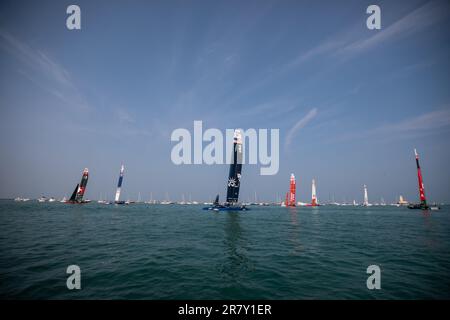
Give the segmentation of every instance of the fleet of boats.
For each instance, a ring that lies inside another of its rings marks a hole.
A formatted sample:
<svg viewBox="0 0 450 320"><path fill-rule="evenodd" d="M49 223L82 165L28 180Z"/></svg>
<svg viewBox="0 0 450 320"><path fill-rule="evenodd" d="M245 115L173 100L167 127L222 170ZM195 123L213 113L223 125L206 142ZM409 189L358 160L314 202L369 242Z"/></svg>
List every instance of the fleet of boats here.
<svg viewBox="0 0 450 320"><path fill-rule="evenodd" d="M249 210L248 206L257 205L261 206L276 205L284 207L294 207L298 206L315 207L323 205L350 206L362 206L366 207L377 206L387 206L382 197L380 203L370 203L369 201L367 185L363 185L363 201L361 205L354 200L351 204L346 202L340 203L333 201L323 204L319 204L316 187L316 182L313 178L311 185L311 202L306 202L296 201L296 179L293 173L290 175L289 188L284 201L268 202L257 202L256 193L254 202L242 203L239 202L239 193L241 181L242 167L242 136L240 130L235 130L234 135L232 161L230 165L227 186L227 193L226 202L220 203L218 194L213 202L204 202L204 210L221 211L242 211ZM121 164L117 186L114 201L109 201L101 198L96 202L99 204L105 204L126 205L138 203L152 204L171 205L177 204L182 205L199 205L198 201L192 201L190 194L187 202L183 193L182 200L178 202L171 201L167 192L166 199L162 201L154 200L151 193L149 201L141 202L139 193L137 201L129 200L125 201L120 199L124 175L124 164ZM425 189L421 170L419 162L419 156L416 149L414 149L417 171L420 203L410 203L401 195L396 203L391 204L391 206L406 207L410 209L433 210L438 210L441 208L437 205L428 205L425 194ZM44 195L37 199L38 202L57 202L69 204L84 204L92 201L84 199L86 189L89 176L89 172L86 167L82 173L81 181L76 186L70 198L68 200L65 195L60 201L53 197L48 198ZM22 202L26 202L31 200L28 198L16 197L13 201Z"/></svg>
<svg viewBox="0 0 450 320"><path fill-rule="evenodd" d="M311 193L311 201L310 203L300 202L301 201L296 202L296 182L295 175L292 173L290 177L290 184L289 191L290 192L286 193L286 197L285 201L280 204L283 207L291 207L300 206L315 207L320 206L317 196L315 179L312 180Z"/></svg>

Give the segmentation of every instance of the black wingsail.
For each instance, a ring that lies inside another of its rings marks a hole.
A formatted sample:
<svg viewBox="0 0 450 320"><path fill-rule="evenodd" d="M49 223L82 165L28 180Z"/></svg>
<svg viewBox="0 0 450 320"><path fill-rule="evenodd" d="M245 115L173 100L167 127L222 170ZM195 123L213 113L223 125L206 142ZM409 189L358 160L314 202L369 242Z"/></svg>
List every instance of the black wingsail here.
<svg viewBox="0 0 450 320"><path fill-rule="evenodd" d="M219 195L217 195L213 204L215 205L219 205Z"/></svg>
<svg viewBox="0 0 450 320"><path fill-rule="evenodd" d="M88 180L88 170L86 167L83 172L82 178L77 192L76 195L75 201L78 202L82 202L83 200L83 198L87 184Z"/></svg>
<svg viewBox="0 0 450 320"><path fill-rule="evenodd" d="M75 189L72 194L72 195L69 200L70 201L75 201L77 192L78 190L79 184L77 184Z"/></svg>
<svg viewBox="0 0 450 320"><path fill-rule="evenodd" d="M233 151L232 162L230 166L228 182L227 187L227 200L226 200L228 204L236 204L238 201L240 184L242 165L242 139L240 130L235 130L234 134Z"/></svg>

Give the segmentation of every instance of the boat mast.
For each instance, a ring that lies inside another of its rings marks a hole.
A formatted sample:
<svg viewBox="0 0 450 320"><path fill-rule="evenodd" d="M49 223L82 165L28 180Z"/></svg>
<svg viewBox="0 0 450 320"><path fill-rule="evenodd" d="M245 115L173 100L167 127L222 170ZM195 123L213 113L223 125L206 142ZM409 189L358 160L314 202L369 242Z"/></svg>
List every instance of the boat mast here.
<svg viewBox="0 0 450 320"><path fill-rule="evenodd" d="M227 198L226 202L229 204L236 204L238 201L240 185L241 174L242 168L242 138L240 130L235 130L234 132L233 151L232 162L230 166L229 175L227 186Z"/></svg>
<svg viewBox="0 0 450 320"><path fill-rule="evenodd" d="M291 206L295 206L296 202L296 182L294 174L291 174L290 181L290 204Z"/></svg>
<svg viewBox="0 0 450 320"><path fill-rule="evenodd" d="M77 191L76 193L75 200L77 202L82 202L85 191L87 185L88 179L88 170L86 167L83 171L82 178Z"/></svg>
<svg viewBox="0 0 450 320"><path fill-rule="evenodd" d="M316 189L315 181L313 178L312 183L312 200L311 205L313 206L317 206L317 202Z"/></svg>
<svg viewBox="0 0 450 320"><path fill-rule="evenodd" d="M414 151L415 155L417 170L418 177L419 193L420 197L421 205L425 207L427 206L425 194L425 190L422 177L421 170L419 163L419 157L417 152L415 148Z"/></svg>
<svg viewBox="0 0 450 320"><path fill-rule="evenodd" d="M289 206L294 207L296 204L296 182L294 174L292 173L290 177L290 188L289 192L286 197L286 206Z"/></svg>
<svg viewBox="0 0 450 320"><path fill-rule="evenodd" d="M79 187L79 184L77 184L69 200L70 201L74 202L75 200L76 202L76 198Z"/></svg>
<svg viewBox="0 0 450 320"><path fill-rule="evenodd" d="M368 196L367 187L368 186L364 185L364 199L363 204L364 206L368 206L369 202L368 201Z"/></svg>
<svg viewBox="0 0 450 320"><path fill-rule="evenodd" d="M124 165L122 163L121 167L120 172L118 183L118 184L115 197L115 202L119 202L119 200L121 192L121 188L123 180L124 169Z"/></svg>

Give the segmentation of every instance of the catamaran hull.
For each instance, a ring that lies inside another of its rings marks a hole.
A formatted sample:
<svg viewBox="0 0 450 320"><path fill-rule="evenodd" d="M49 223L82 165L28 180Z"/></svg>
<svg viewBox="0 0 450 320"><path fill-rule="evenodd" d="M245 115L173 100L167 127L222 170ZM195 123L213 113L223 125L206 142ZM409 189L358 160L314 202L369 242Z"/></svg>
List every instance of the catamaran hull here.
<svg viewBox="0 0 450 320"><path fill-rule="evenodd" d="M250 210L250 209L244 206L238 206L240 207L234 206L227 207L225 206L220 206L218 207L204 207L203 210L216 211L246 211Z"/></svg>
<svg viewBox="0 0 450 320"><path fill-rule="evenodd" d="M92 202L88 200L78 201L74 201L68 200L63 203L70 204L86 204Z"/></svg>
<svg viewBox="0 0 450 320"><path fill-rule="evenodd" d="M440 207L438 206L431 206L420 204L412 204L408 205L408 208L411 209L430 210L440 210Z"/></svg>

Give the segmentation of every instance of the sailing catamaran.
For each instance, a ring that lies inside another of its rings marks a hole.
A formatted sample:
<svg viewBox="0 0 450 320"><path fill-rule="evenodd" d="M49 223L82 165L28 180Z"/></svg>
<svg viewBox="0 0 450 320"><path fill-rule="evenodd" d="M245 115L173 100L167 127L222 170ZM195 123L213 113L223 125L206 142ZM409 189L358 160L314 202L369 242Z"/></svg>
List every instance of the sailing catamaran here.
<svg viewBox="0 0 450 320"><path fill-rule="evenodd" d="M315 179L312 180L311 198L311 202L310 204L306 204L306 206L311 207L316 207L321 205L318 202L316 191L316 188Z"/></svg>
<svg viewBox="0 0 450 320"><path fill-rule="evenodd" d="M286 198L284 204L284 206L282 202L282 206L287 207L295 207L296 205L296 182L294 174L292 173L290 177L290 188L288 193L286 193Z"/></svg>
<svg viewBox="0 0 450 320"><path fill-rule="evenodd" d="M311 206L319 206L319 205L316 192L316 186L314 178L312 181L312 197Z"/></svg>
<svg viewBox="0 0 450 320"><path fill-rule="evenodd" d="M86 188L88 180L88 169L86 168L83 170L81 182L77 185L70 198L70 199L65 202L66 203L75 204L79 204L91 202L88 200L83 200L83 198Z"/></svg>
<svg viewBox="0 0 450 320"><path fill-rule="evenodd" d="M419 157L417 152L414 148L418 178L419 193L420 199L420 203L418 204L409 204L408 207L410 209L416 209L429 210L427 209L435 210L439 210L440 208L441 207L435 205L431 206L428 206L427 203L425 194L425 190L422 177L421 170L419 163Z"/></svg>
<svg viewBox="0 0 450 320"><path fill-rule="evenodd" d="M230 166L228 182L227 187L227 201L223 204L219 204L219 195L217 195L215 200L212 206L202 208L205 210L224 211L241 211L250 210L244 205L238 204L239 191L240 187L241 176L242 166L242 136L240 130L235 130L234 133L233 151L232 162Z"/></svg>
<svg viewBox="0 0 450 320"><path fill-rule="evenodd" d="M367 187L368 186L364 185L364 197L362 206L371 206L373 205L369 203L368 196Z"/></svg>
<svg viewBox="0 0 450 320"><path fill-rule="evenodd" d="M124 166L122 163L120 170L119 178L116 192L115 196L115 200L114 203L117 204L125 204L125 201L120 201L121 188L123 180L124 170Z"/></svg>

